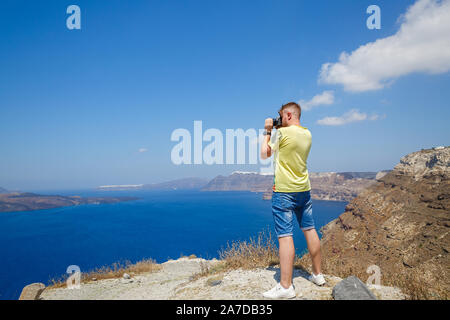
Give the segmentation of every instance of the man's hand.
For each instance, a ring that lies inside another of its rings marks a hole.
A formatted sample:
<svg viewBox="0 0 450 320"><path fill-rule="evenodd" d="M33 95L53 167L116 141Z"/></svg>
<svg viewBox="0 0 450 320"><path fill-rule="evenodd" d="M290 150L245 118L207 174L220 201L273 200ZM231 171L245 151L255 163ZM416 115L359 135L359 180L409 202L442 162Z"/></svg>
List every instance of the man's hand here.
<svg viewBox="0 0 450 320"><path fill-rule="evenodd" d="M265 121L265 130L270 131L273 129L273 119L271 118L267 118Z"/></svg>

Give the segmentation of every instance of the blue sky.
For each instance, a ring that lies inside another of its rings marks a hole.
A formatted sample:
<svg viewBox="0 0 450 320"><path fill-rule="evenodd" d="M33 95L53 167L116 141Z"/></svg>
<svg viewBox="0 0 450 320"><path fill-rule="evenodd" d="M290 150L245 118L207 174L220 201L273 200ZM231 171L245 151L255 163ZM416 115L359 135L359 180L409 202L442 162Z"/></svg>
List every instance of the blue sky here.
<svg viewBox="0 0 450 320"><path fill-rule="evenodd" d="M311 109L303 111L301 123L312 131L313 141L308 167L310 171L375 171L393 168L404 155L425 148L449 144L450 59L448 22L433 31L418 23L417 10L424 18L419 22L431 25L436 12L448 17L448 0L392 1L220 1L10 1L0 1L0 186L10 189L30 190L82 188L108 184L130 184L151 183L192 176L209 178L237 170L258 171L258 165L173 165L169 154L176 143L170 140L171 133L179 127L193 131L193 120L202 120L204 129L262 128L265 118L275 115L282 102L297 101ZM81 9L81 30L68 30L66 7L76 3ZM366 8L375 3L381 8L381 30L368 30ZM414 3L413 10L403 19L398 19ZM340 60L341 52L347 52L347 59ZM364 50L357 49L368 44Z"/></svg>

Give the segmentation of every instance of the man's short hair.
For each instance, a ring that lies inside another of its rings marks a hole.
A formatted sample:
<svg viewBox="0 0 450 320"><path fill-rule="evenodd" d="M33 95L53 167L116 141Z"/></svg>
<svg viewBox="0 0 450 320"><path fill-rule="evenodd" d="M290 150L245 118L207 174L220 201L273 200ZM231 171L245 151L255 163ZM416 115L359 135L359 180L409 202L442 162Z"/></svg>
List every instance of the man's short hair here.
<svg viewBox="0 0 450 320"><path fill-rule="evenodd" d="M280 112L286 110L286 109L294 114L298 116L299 120L301 116L301 109L300 105L294 102L290 102L286 104L285 104L281 107Z"/></svg>

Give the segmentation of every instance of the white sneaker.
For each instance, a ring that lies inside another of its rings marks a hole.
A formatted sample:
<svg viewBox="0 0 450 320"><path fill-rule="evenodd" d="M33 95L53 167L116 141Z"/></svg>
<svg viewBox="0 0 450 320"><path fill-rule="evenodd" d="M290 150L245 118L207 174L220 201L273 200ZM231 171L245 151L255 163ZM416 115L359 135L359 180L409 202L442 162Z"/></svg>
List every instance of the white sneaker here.
<svg viewBox="0 0 450 320"><path fill-rule="evenodd" d="M312 274L308 277L308 280L314 283L319 286L322 286L326 282L322 274L314 275L314 273L310 273Z"/></svg>
<svg viewBox="0 0 450 320"><path fill-rule="evenodd" d="M296 294L294 288L292 284L291 285L288 289L283 288L279 282L275 287L270 290L263 293L263 296L267 298L275 299L286 298L290 299L296 297Z"/></svg>

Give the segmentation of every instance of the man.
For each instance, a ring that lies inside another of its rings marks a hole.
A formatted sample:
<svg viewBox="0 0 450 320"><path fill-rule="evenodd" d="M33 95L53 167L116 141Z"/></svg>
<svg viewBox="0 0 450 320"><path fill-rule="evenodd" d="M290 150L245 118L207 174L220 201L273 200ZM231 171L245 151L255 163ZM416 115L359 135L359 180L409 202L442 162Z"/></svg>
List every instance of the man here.
<svg viewBox="0 0 450 320"><path fill-rule="evenodd" d="M264 293L264 297L271 298L294 298L296 294L292 282L293 266L295 255L295 249L293 239L293 217L294 213L307 241L307 245L313 264L313 273L308 279L318 285L323 285L325 281L321 271L320 241L314 225L312 213L312 203L310 193L311 189L307 167L307 160L311 146L311 134L308 129L300 125L301 109L297 103L292 102L282 106L279 112L282 122L281 126L271 140L273 125L273 119L265 119L265 136L261 149L261 158L266 159L274 154L274 180L272 202L272 209L276 233L279 241L279 248L281 280L274 288Z"/></svg>

